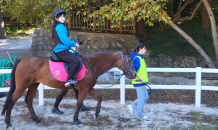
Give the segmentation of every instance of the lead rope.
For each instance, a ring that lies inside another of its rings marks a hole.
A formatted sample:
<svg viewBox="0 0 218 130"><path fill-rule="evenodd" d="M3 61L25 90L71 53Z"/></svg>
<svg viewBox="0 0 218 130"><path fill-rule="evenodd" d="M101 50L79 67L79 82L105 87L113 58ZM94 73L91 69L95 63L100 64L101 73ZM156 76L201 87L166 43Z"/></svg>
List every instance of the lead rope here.
<svg viewBox="0 0 218 130"><path fill-rule="evenodd" d="M120 77L116 83L110 86L103 86L99 83L98 82L96 77L92 66L89 59L89 53L87 56L88 62L92 71L94 77L97 83L98 84L102 87L107 88L111 87L118 83L123 75L125 75L125 73L121 74ZM119 68L124 64L122 63L120 67Z"/></svg>

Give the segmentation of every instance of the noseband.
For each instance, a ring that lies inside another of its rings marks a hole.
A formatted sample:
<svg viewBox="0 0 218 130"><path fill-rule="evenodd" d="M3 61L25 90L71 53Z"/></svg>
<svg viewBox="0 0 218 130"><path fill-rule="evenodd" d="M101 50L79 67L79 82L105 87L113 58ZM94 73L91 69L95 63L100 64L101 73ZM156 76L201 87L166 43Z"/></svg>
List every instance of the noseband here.
<svg viewBox="0 0 218 130"><path fill-rule="evenodd" d="M135 70L135 69L134 65L133 67L129 67L129 66L125 61L125 56L127 55L125 55L121 52L120 51L122 59L122 63L120 67L119 66L119 70L122 65L122 70L124 75L125 75L125 77L128 72L133 73L131 72ZM125 64L128 69L129 70L125 73L124 66Z"/></svg>

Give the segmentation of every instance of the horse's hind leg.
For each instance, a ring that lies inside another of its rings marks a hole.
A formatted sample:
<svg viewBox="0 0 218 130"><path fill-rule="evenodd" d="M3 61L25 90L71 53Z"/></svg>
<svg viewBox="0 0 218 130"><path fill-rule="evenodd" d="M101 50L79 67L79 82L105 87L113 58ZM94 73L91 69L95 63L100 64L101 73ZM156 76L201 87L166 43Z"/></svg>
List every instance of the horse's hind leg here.
<svg viewBox="0 0 218 130"><path fill-rule="evenodd" d="M7 123L7 128L11 127L12 126L10 122L11 112L13 107L16 102L21 96L25 90L25 88L21 88L23 89L15 89L14 93L12 95L8 100L7 102L8 102L6 114L5 121L6 125Z"/></svg>
<svg viewBox="0 0 218 130"><path fill-rule="evenodd" d="M58 114L62 114L63 112L62 110L61 112L58 108L59 105L64 96L67 94L68 90L68 89L64 90L61 90L57 97L56 98L55 104L54 105L52 109L52 113Z"/></svg>
<svg viewBox="0 0 218 130"><path fill-rule="evenodd" d="M88 94L95 97L96 98L98 102L97 103L96 112L95 115L97 119L99 112L100 114L100 110L102 98L100 94L93 88L89 90Z"/></svg>
<svg viewBox="0 0 218 130"><path fill-rule="evenodd" d="M36 124L41 123L41 122L38 118L35 113L32 105L33 99L36 93L39 83L35 83L35 84L29 86L27 94L25 100L25 104L26 102L29 111L33 120L36 121Z"/></svg>

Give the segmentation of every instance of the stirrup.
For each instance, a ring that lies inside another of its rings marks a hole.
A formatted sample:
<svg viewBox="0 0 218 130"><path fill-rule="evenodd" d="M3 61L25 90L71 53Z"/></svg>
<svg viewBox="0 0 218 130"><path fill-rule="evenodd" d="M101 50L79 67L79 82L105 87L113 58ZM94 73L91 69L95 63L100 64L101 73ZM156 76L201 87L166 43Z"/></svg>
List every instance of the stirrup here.
<svg viewBox="0 0 218 130"><path fill-rule="evenodd" d="M75 88L73 87L77 85L77 82L74 78L73 80L71 79L69 80L65 83L66 88L67 87L72 86L70 87Z"/></svg>

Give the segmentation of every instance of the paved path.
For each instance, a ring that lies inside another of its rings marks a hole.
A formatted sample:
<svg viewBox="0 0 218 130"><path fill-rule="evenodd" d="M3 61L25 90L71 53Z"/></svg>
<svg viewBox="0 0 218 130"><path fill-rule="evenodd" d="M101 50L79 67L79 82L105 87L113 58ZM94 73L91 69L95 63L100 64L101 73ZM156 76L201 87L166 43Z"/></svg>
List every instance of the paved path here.
<svg viewBox="0 0 218 130"><path fill-rule="evenodd" d="M8 39L4 39L0 40L0 59L9 58L7 52L8 51L11 56L17 56L15 57L20 58L27 55L31 55L30 48L31 48L32 40L32 35L27 35L25 36L19 36Z"/></svg>

